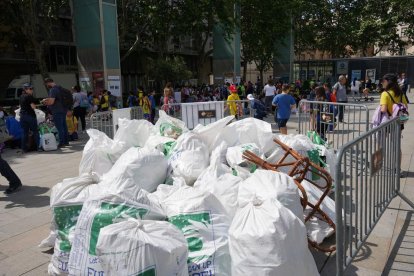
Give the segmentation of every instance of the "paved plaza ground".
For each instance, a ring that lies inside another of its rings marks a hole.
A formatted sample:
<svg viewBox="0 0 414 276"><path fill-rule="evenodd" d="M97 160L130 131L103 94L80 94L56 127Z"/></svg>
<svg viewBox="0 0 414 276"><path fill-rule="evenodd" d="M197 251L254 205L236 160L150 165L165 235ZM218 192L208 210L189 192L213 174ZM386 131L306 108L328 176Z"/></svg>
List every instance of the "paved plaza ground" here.
<svg viewBox="0 0 414 276"><path fill-rule="evenodd" d="M21 192L6 197L3 192L7 187L7 181L0 177L0 275L46 275L51 255L38 247L39 242L48 235L51 217L49 205L51 188L64 178L78 176L78 166L81 158L83 146L87 139L87 135L82 135L80 141L68 147L54 152L32 153L24 155L17 154L15 150L8 150L2 155L10 164L20 177L24 186ZM414 211L399 198L395 198L390 206L384 214L365 245L347 272L347 275L414 275ZM401 179L401 191L414 202L414 118L406 124L402 145L403 152L402 163L402 169L408 172L406 178ZM334 275L334 258L328 261L321 275ZM289 133L296 133L295 118L289 123ZM319 268L325 259L322 255L317 255ZM373 103L368 103L371 109L375 108L378 103L378 99ZM409 97L414 101L414 92Z"/></svg>

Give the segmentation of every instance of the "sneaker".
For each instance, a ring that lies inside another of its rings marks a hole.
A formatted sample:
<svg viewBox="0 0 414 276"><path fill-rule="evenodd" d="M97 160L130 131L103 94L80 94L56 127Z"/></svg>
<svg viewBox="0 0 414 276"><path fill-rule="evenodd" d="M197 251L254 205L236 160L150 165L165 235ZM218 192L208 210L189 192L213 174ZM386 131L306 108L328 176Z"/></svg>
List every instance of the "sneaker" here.
<svg viewBox="0 0 414 276"><path fill-rule="evenodd" d="M7 194L12 194L17 192L21 190L22 189L22 185L19 185L19 186L6 189L4 193Z"/></svg>

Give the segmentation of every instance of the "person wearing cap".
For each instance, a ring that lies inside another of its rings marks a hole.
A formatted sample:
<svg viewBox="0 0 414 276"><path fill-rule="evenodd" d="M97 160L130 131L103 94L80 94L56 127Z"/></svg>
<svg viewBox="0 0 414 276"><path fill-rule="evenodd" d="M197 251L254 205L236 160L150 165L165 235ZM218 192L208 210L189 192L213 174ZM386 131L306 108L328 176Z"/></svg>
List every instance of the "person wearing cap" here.
<svg viewBox="0 0 414 276"><path fill-rule="evenodd" d="M37 122L35 110L36 106L36 102L33 96L33 88L30 83L23 84L23 92L19 99L20 107L20 123L23 133L21 140L21 148L24 153L29 151L28 145L28 139L30 130L33 133L34 141L37 150L39 146L39 135Z"/></svg>
<svg viewBox="0 0 414 276"><path fill-rule="evenodd" d="M229 89L231 93L228 97L227 100L227 105L226 110L228 106L229 110L230 108L230 114L234 116L237 120L239 116L239 112L237 111L241 111L241 107L240 103L236 103L235 101L240 101L235 85L231 85L229 88Z"/></svg>
<svg viewBox="0 0 414 276"><path fill-rule="evenodd" d="M346 76L342 75L338 77L338 82L333 86L332 93L334 97L338 103L346 103L348 102L346 90L346 83L347 81ZM343 122L344 116L344 106L339 106L338 109L338 116L339 122Z"/></svg>
<svg viewBox="0 0 414 276"><path fill-rule="evenodd" d="M248 100L251 101L251 108L255 110L254 114L254 118L261 120L264 120L264 118L267 115L265 106L262 101L259 100L254 98L255 97L251 94L248 94L247 97Z"/></svg>
<svg viewBox="0 0 414 276"><path fill-rule="evenodd" d="M67 108L63 104L63 100L60 86L54 83L53 79L47 77L44 81L47 87L50 89L48 98L44 99L42 103L48 106L52 113L53 119L54 124L58 131L60 141L58 146L61 147L69 145L69 141L68 132L66 121Z"/></svg>

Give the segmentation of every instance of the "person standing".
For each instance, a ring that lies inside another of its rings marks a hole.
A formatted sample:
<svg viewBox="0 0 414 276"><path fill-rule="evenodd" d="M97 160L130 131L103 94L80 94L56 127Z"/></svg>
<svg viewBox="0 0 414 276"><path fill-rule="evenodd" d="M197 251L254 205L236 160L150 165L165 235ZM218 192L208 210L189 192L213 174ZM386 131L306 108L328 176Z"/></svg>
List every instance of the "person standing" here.
<svg viewBox="0 0 414 276"><path fill-rule="evenodd" d="M266 111L266 109L262 101L259 100L254 98L255 97L251 94L249 94L248 93L247 98L250 102L252 104L250 105L251 107L254 111L254 118L261 120L264 120L264 116L265 118L267 114Z"/></svg>
<svg viewBox="0 0 414 276"><path fill-rule="evenodd" d="M89 102L88 97L86 93L82 91L78 85L77 85L72 88L73 94L74 103L73 114L76 118L77 120L81 122L82 130L82 132L85 132L86 126L86 119L85 119L87 112L88 107L89 109Z"/></svg>
<svg viewBox="0 0 414 276"><path fill-rule="evenodd" d="M360 92L361 82L356 79L358 78L354 78L351 84L351 91L354 97L355 98L359 97Z"/></svg>
<svg viewBox="0 0 414 276"><path fill-rule="evenodd" d="M129 95L127 99L127 103L128 107L131 107L129 108L136 106L137 104L137 98L134 94L132 90L131 92L130 90Z"/></svg>
<svg viewBox="0 0 414 276"><path fill-rule="evenodd" d="M68 109L63 102L63 92L61 87L54 83L53 79L50 78L46 78L45 81L46 86L50 89L49 92L49 97L43 100L42 103L48 106L51 112L53 117L53 121L58 131L59 135L59 147L67 146L69 145L68 132L66 121L66 116Z"/></svg>
<svg viewBox="0 0 414 276"><path fill-rule="evenodd" d="M273 100L277 90L276 91L276 87L275 87L272 79L269 79L268 84L266 84L263 90L264 90L265 96L265 105L268 111L271 111L272 104L272 100Z"/></svg>
<svg viewBox="0 0 414 276"><path fill-rule="evenodd" d="M240 101L240 99L238 95L237 90L234 85L229 87L229 89L231 93L228 97L227 100L227 105L225 109L229 108L230 112L230 116L231 115L235 116L236 120L239 118L239 113L240 113L242 108L240 102L236 102L239 101Z"/></svg>
<svg viewBox="0 0 414 276"><path fill-rule="evenodd" d="M332 92L336 99L336 102L341 103L347 103L348 101L346 91L346 78L344 75L340 75L342 76L339 76L338 81L334 86ZM339 118L339 122L344 122L344 106L339 106L338 109L339 110L338 114Z"/></svg>
<svg viewBox="0 0 414 276"><path fill-rule="evenodd" d="M405 73L402 73L401 75L401 79L399 81L399 85L404 96L407 102L409 103L409 101L407 95L408 85L408 81L406 77ZM408 92L410 92L409 90Z"/></svg>
<svg viewBox="0 0 414 276"><path fill-rule="evenodd" d="M33 96L33 87L28 82L22 86L24 90L19 100L20 106L20 124L23 131L23 135L21 137L21 147L24 154L30 150L27 145L28 143L29 132L33 133L34 142L38 150L39 146L39 135L37 122L35 110L36 106L35 107L36 102Z"/></svg>
<svg viewBox="0 0 414 276"><path fill-rule="evenodd" d="M391 116L393 113L394 104L403 103L406 107L408 103L398 83L398 79L396 75L388 73L384 75L382 79L382 83L384 90L381 95L380 104L381 112ZM402 170L400 173L400 177L402 178L406 177ZM404 125L401 123L401 132L404 128ZM401 158L400 161L401 164Z"/></svg>
<svg viewBox="0 0 414 276"><path fill-rule="evenodd" d="M330 109L328 104L317 104L314 109L316 112L315 117L316 115L316 128L317 132L322 139L322 140L326 141L326 132L330 122L332 125L333 118L329 115L334 113L329 110ZM329 100L326 95L327 95L326 91L324 87L317 87L315 90L316 95L315 100L319 102L329 102Z"/></svg>
<svg viewBox="0 0 414 276"><path fill-rule="evenodd" d="M294 98L289 93L290 87L287 83L282 86L282 93L275 96L274 97L272 103L273 106L276 106L275 119L275 120L278 125L281 134L287 135L287 128L286 126L291 114L291 110L295 108L296 106L296 102Z"/></svg>
<svg viewBox="0 0 414 276"><path fill-rule="evenodd" d="M101 95L100 102L100 110L103 111L108 111L110 106L109 99L108 91L105 89L104 91L103 89L103 94Z"/></svg>
<svg viewBox="0 0 414 276"><path fill-rule="evenodd" d="M149 98L151 105L151 114L150 119L151 123L155 123L156 104L155 95L155 90L152 90L152 91L149 96Z"/></svg>

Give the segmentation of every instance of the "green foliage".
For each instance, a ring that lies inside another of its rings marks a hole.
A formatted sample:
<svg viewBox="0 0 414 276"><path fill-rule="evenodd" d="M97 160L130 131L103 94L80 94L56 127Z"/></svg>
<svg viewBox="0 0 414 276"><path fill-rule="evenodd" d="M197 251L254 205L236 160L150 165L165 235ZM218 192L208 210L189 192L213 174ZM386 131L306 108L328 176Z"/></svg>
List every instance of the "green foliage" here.
<svg viewBox="0 0 414 276"><path fill-rule="evenodd" d="M45 75L47 71L44 55L53 34L54 26L57 22L61 10L69 7L68 0L8 0L6 4L2 3L1 9L4 16L3 20L8 26L12 27L14 33L13 35L22 39L22 43L26 46L26 51L33 50L40 70L41 74Z"/></svg>
<svg viewBox="0 0 414 276"><path fill-rule="evenodd" d="M307 50L319 49L330 52L333 57L343 57L350 56L359 52L363 55L375 54L379 51L385 48L394 53L398 53L406 44L413 41L414 37L414 1L410 0L338 0L334 1L320 0L309 1L301 0L297 0L298 5L295 14L295 23L296 43L295 48L298 53ZM408 25L407 32L408 39L402 38L397 31L399 25ZM377 46L378 51L373 53L374 46Z"/></svg>
<svg viewBox="0 0 414 276"><path fill-rule="evenodd" d="M172 1L158 0L118 0L118 8L120 41L121 49L127 50L125 54L121 59L122 61L133 52L136 51L141 53L145 49L150 49L154 51L162 61L168 54L168 46L173 40L178 41L186 36L192 37L193 41L192 49L198 56L197 68L200 69L211 52L208 46L208 42L211 36L214 26L219 22L223 25L227 35L230 35L234 28L233 7L235 1L218 0L214 1L206 0L195 1L191 0Z"/></svg>
<svg viewBox="0 0 414 276"><path fill-rule="evenodd" d="M192 72L188 70L188 69L184 61L181 57L175 56L173 57L166 57L165 59L159 58L155 60L151 60L149 68L150 68L149 75L158 81L169 82L167 81L175 82L179 82L190 79L192 76Z"/></svg>
<svg viewBox="0 0 414 276"><path fill-rule="evenodd" d="M291 16L294 5L294 1L273 0L240 0L241 10L241 24L240 24L242 47L242 58L244 62L254 62L261 73L261 78L263 78L263 72L271 68L274 58L277 54L277 50L276 45L281 45L289 33L291 25Z"/></svg>

